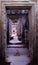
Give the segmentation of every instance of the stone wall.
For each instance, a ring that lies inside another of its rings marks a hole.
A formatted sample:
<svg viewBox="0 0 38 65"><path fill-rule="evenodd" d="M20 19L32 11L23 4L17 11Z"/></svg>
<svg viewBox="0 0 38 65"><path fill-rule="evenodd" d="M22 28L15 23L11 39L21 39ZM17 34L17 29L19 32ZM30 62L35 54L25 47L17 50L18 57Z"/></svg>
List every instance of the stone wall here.
<svg viewBox="0 0 38 65"><path fill-rule="evenodd" d="M35 15L36 21L36 51L37 63L38 61L38 0L37 0L36 5L36 17Z"/></svg>
<svg viewBox="0 0 38 65"><path fill-rule="evenodd" d="M0 20L1 18L1 0L0 1Z"/></svg>
<svg viewBox="0 0 38 65"><path fill-rule="evenodd" d="M38 0L33 0L36 2L35 9L35 25L36 33L35 31L36 40L35 38L36 41L33 45L33 59L34 65L36 65L37 64L38 65L38 4Z"/></svg>
<svg viewBox="0 0 38 65"><path fill-rule="evenodd" d="M35 15L36 25L35 29L36 27L36 34L35 32L36 38L36 43L33 44L33 55L34 59L37 59L38 61L38 0L29 0L31 1L35 1L36 3L35 8L35 12L36 10ZM3 42L1 40L2 36L1 38L3 31L2 33L1 26L2 26L1 21L0 21L0 31L1 29L0 34L0 44ZM1 20L1 1L7 1L5 0L0 0L0 20ZM6 0L9 1L11 0ZM1 47L2 46L0 46L0 47Z"/></svg>

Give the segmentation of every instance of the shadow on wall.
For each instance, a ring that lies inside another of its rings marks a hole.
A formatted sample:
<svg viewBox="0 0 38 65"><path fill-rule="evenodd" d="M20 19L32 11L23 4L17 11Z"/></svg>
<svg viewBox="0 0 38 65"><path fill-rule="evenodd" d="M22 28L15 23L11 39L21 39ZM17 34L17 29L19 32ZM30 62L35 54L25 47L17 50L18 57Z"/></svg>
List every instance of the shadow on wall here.
<svg viewBox="0 0 38 65"><path fill-rule="evenodd" d="M1 34L2 30L2 23L0 19L0 65L1 65L2 57L2 32Z"/></svg>
<svg viewBox="0 0 38 65"><path fill-rule="evenodd" d="M10 63L6 63L5 60L5 58L4 47L3 41L4 37L3 39L4 35L3 37L4 33L3 24L1 20L0 21L0 65L10 65Z"/></svg>
<svg viewBox="0 0 38 65"><path fill-rule="evenodd" d="M2 22L0 19L0 65L2 65L4 57L3 54L3 47L4 45L2 43L2 35L3 31Z"/></svg>

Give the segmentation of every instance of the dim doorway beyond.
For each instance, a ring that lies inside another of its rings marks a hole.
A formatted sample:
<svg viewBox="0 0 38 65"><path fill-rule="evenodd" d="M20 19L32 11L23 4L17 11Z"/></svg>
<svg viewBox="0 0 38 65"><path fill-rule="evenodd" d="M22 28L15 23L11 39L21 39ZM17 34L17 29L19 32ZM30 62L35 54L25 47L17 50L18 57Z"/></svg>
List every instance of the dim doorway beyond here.
<svg viewBox="0 0 38 65"><path fill-rule="evenodd" d="M27 47L28 49L29 45L29 41L28 39L29 31L29 16L28 16L30 8L26 7L22 6L24 7L20 6L22 7L18 6L14 7L16 6L11 7L13 6L8 6L7 8L6 6L7 19L7 44L8 46L12 45L13 46L17 45L19 47L20 44L20 47Z"/></svg>

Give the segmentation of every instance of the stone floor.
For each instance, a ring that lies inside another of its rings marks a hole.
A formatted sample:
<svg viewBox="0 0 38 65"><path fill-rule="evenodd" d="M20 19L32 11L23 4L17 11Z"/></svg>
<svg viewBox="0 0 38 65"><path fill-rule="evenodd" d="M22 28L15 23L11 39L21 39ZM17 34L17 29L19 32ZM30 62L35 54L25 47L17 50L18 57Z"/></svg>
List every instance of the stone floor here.
<svg viewBox="0 0 38 65"><path fill-rule="evenodd" d="M6 62L10 62L10 65L28 65L26 64L30 63L31 59L29 57L25 56L8 56L10 57L6 58Z"/></svg>
<svg viewBox="0 0 38 65"><path fill-rule="evenodd" d="M6 62L10 62L10 65L28 65L26 64L30 63L31 59L29 56L29 50L26 48L7 48L6 53Z"/></svg>
<svg viewBox="0 0 38 65"><path fill-rule="evenodd" d="M8 56L6 58L8 58L8 59L5 60L4 57L2 56L2 54L0 54L0 65L19 65L20 64L20 65L36 65L37 64L38 65L37 63L37 60L34 59L31 62L30 57L28 57L29 56L27 52L27 49L29 53L29 50L27 48L25 48L26 50L25 52L26 52L26 55L20 55L20 56L17 56L15 55L15 56L9 54L6 54L9 55L9 59ZM12 61L12 63L11 62L6 62L6 61ZM17 52L17 55L19 55ZM19 61L17 62L17 61ZM10 49L9 50L10 50ZM28 62L29 62L29 63ZM28 64L27 63L28 63Z"/></svg>

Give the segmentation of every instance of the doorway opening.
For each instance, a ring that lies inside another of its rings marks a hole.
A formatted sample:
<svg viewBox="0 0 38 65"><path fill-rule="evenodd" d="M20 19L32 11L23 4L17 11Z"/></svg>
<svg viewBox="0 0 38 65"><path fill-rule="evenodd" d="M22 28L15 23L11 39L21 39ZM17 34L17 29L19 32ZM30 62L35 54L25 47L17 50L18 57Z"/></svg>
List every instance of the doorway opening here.
<svg viewBox="0 0 38 65"><path fill-rule="evenodd" d="M29 32L29 15L28 17L29 13L30 7L20 6L8 6L6 7L7 19L7 44L8 46L13 45L11 46L17 45L18 45L18 48L20 44L20 47L25 47L29 48L29 42L28 38ZM16 47L17 46L15 46L15 47Z"/></svg>
<svg viewBox="0 0 38 65"><path fill-rule="evenodd" d="M30 57L33 58L33 43L34 42L33 39L35 36L33 37L33 34L35 29L34 29L34 15L33 12L34 12L34 2L16 2L15 0L14 2L11 1L11 2L2 2L2 10L3 12L2 12L2 20L7 27L7 28L3 29L7 31L4 31L5 34L4 35L5 35L5 41L3 40L5 44L4 46L5 46L5 59L6 59L6 62L10 62L11 63L11 65L13 64L18 65L19 64L19 65L25 65L29 63L27 60L29 60L30 59ZM25 59L28 58L28 56L30 55L29 59ZM27 51L30 50L30 53ZM24 62L21 62L21 61L24 61ZM26 49L29 48L28 50ZM28 21L27 23L26 21ZM24 24L26 24L25 26ZM31 33L29 34L29 32ZM14 59L16 59L15 61ZM7 35L6 35L7 32ZM5 14L5 13L7 13ZM6 14L8 14L6 15ZM18 32L18 31L20 31ZM10 59L10 58L12 58ZM19 23L20 23L20 24ZM28 25L27 25L28 24ZM28 63L27 63L28 62Z"/></svg>

